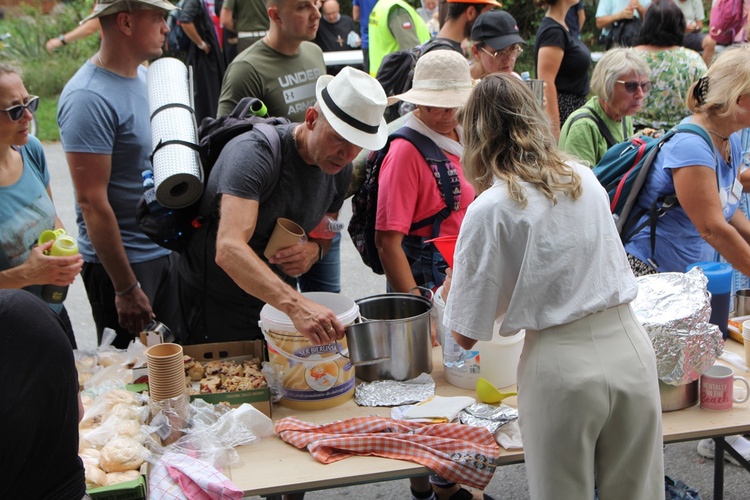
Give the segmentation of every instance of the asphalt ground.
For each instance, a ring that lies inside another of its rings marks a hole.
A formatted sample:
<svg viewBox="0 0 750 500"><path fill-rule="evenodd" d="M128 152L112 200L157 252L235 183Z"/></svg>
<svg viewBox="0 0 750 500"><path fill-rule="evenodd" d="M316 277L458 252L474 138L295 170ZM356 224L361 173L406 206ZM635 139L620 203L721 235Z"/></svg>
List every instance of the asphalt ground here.
<svg viewBox="0 0 750 500"><path fill-rule="evenodd" d="M699 491L704 500L713 500L713 460L706 460L696 453L696 442L686 442L665 446L665 470L667 475L676 480L681 480ZM386 292L384 277L373 274L361 261L347 233L342 238L342 294L355 299ZM50 171L52 192L59 215L65 226L71 234L78 234L75 224L74 195L70 176L60 143L45 143L44 148ZM372 499L410 498L408 479L399 480L310 492L305 497L309 499L320 500L333 498ZM77 279L71 286L65 303L71 317L79 348L94 348L96 344L95 328L82 280ZM521 500L529 498L524 464L499 467L485 492L496 499ZM750 500L750 473L736 466L726 463L724 500ZM346 201L340 217L347 222L350 215L350 203Z"/></svg>

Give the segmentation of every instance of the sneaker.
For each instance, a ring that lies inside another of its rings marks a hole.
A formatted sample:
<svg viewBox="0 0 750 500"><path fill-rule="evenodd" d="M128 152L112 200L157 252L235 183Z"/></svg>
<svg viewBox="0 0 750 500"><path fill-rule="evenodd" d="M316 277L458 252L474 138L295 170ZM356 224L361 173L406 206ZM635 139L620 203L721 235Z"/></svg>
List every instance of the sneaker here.
<svg viewBox="0 0 750 500"><path fill-rule="evenodd" d="M733 436L726 436L725 441L730 445L747 460L750 460L750 441L739 434ZM713 439L704 439L699 441L697 448L698 454L705 458L714 459L715 453L715 444ZM735 465L740 465L736 459L731 454L724 452L724 459Z"/></svg>

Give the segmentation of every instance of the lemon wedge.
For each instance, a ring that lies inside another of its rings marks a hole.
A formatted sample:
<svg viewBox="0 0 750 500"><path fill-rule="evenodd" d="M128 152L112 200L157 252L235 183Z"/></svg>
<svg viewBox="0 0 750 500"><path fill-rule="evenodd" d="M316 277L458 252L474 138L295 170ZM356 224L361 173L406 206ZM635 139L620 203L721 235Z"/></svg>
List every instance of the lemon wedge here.
<svg viewBox="0 0 750 500"><path fill-rule="evenodd" d="M487 404L495 404L499 403L504 399L508 397L518 395L515 391L504 393L500 392L492 383L481 377L477 378L476 391L480 401Z"/></svg>

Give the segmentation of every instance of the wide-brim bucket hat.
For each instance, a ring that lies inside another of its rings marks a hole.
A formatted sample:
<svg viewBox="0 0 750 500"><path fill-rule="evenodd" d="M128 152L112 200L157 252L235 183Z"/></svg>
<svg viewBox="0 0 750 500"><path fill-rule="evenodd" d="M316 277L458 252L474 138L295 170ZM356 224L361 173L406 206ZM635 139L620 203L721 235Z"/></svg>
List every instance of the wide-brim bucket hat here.
<svg viewBox="0 0 750 500"><path fill-rule="evenodd" d="M336 76L324 75L318 78L316 85L317 102L325 118L334 130L351 144L371 150L379 150L385 145L388 135L387 125L384 118L384 113L387 103L386 95L381 85L376 79L360 70L350 67L345 67Z"/></svg>
<svg viewBox="0 0 750 500"><path fill-rule="evenodd" d="M417 105L429 106L443 108L455 108L463 106L468 99L474 85L470 72L469 64L465 57L455 51L446 49L431 51L419 58L415 67L412 87L409 91L388 98L389 105L401 100Z"/></svg>
<svg viewBox="0 0 750 500"><path fill-rule="evenodd" d="M178 9L175 5L165 0L97 0L96 4L91 14L81 21L81 24L91 19L120 12L136 10L144 7L149 8L149 7L166 11Z"/></svg>

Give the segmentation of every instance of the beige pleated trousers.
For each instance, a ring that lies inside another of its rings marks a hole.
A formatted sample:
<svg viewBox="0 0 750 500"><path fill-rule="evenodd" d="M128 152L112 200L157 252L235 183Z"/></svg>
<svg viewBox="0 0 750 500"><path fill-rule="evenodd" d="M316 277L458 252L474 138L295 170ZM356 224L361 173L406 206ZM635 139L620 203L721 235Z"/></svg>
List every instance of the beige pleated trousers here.
<svg viewBox="0 0 750 500"><path fill-rule="evenodd" d="M628 305L622 305L567 324L538 331L527 331L518 371L518 408L530 493L533 500L563 499L568 500L591 500L596 482L600 500L656 500L664 498L663 436L655 355L650 340Z"/></svg>

